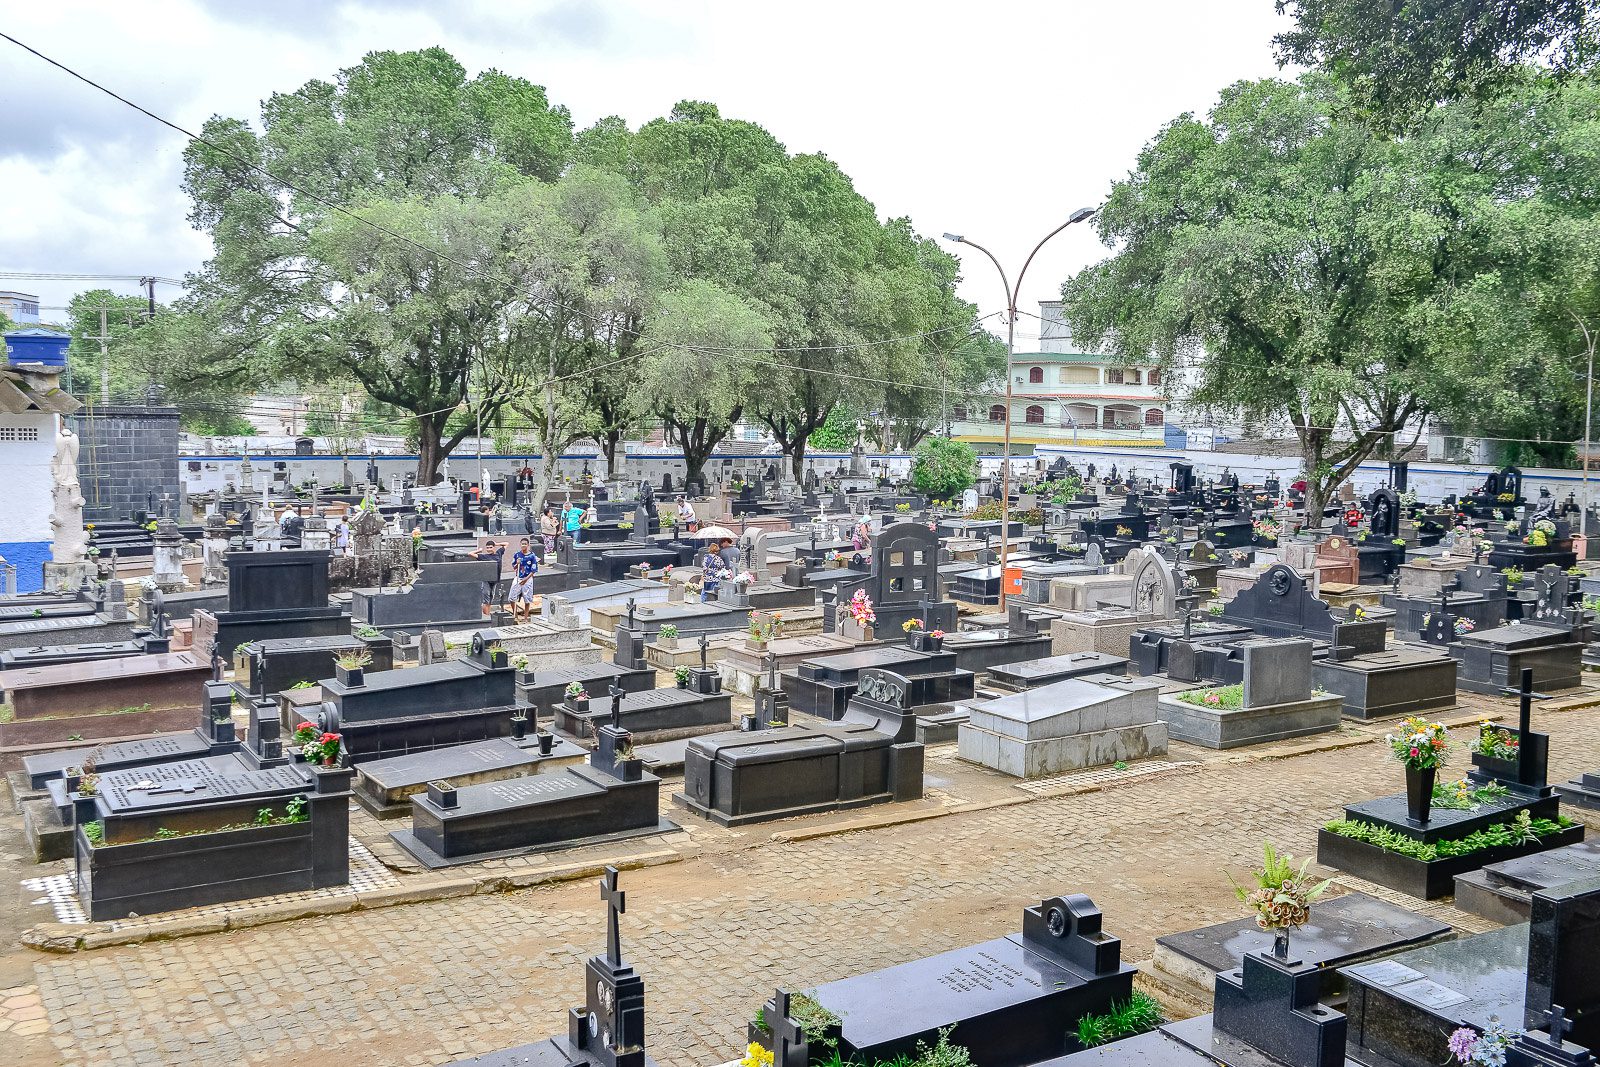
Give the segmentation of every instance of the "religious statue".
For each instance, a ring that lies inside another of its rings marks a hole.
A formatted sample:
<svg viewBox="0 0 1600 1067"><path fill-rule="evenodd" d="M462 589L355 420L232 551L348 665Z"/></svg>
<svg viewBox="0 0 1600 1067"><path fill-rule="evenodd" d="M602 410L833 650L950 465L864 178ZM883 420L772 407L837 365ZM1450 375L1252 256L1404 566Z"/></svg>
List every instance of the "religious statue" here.
<svg viewBox="0 0 1600 1067"><path fill-rule="evenodd" d="M1556 501L1547 487L1541 487L1538 499L1535 504L1531 517L1532 522L1544 520L1554 522L1556 518Z"/></svg>
<svg viewBox="0 0 1600 1067"><path fill-rule="evenodd" d="M55 452L51 462L52 488L52 511L50 522L52 533L52 562L70 564L83 562L86 555L87 539L82 512L84 501L80 491L77 469L80 440L63 424L57 438Z"/></svg>

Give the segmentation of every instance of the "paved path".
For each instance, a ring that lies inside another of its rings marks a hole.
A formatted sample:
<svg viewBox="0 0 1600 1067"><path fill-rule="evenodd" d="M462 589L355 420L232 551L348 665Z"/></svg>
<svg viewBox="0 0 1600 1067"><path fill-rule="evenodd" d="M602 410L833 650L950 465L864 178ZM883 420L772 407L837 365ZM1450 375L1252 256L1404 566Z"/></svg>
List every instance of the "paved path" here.
<svg viewBox="0 0 1600 1067"><path fill-rule="evenodd" d="M1267 838L1299 855L1313 854L1315 829L1345 802L1396 789L1401 778L1379 742L1276 759L1210 753L1195 771L1084 795L1045 798L877 830L788 843L760 834L709 836L696 859L624 874L630 907L622 926L626 954L648 980L649 1039L656 1060L671 1066L725 1062L742 1049L744 1021L779 982L800 987L893 964L1016 930L1022 906L1058 892L1089 892L1131 962L1149 957L1155 936L1239 915L1222 870L1244 871ZM537 889L344 914L206 936L56 956L15 948L0 957L0 1061L18 1067L167 1064L429 1065L563 1032L567 1006L582 1003L582 961L603 946L602 912L594 880ZM1541 713L1535 723L1554 735L1556 781L1600 764L1600 710ZM16 841L5 838L0 853L16 853Z"/></svg>

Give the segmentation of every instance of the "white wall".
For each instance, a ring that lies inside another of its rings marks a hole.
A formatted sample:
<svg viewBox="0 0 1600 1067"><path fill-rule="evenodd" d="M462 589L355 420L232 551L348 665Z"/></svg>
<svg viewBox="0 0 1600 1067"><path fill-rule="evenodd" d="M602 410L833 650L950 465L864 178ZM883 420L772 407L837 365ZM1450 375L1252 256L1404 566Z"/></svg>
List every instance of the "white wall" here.
<svg viewBox="0 0 1600 1067"><path fill-rule="evenodd" d="M0 544L51 541L52 535L49 520L52 509L52 485L50 467L55 448L57 417L52 414L30 411L15 415L0 414L0 497ZM7 440L12 430L36 434L36 440Z"/></svg>

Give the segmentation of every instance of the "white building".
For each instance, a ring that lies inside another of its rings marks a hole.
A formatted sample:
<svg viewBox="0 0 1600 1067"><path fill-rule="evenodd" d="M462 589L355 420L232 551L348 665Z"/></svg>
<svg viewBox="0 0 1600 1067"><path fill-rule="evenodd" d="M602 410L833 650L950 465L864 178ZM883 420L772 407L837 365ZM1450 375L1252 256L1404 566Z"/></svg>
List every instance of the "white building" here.
<svg viewBox="0 0 1600 1067"><path fill-rule="evenodd" d="M53 533L51 526L54 484L51 467L56 450L61 412L76 409L76 401L57 388L61 368L37 363L0 364L0 468L4 473L6 507L0 509L0 556L15 572L17 591L26 592L42 588L43 564L51 560Z"/></svg>
<svg viewBox="0 0 1600 1067"><path fill-rule="evenodd" d="M37 324L41 323L40 314L39 299L38 295L9 291L0 291L0 313L4 314L13 322L19 324Z"/></svg>
<svg viewBox="0 0 1600 1067"><path fill-rule="evenodd" d="M1130 366L1115 358L1075 350L1062 315L1060 301L1041 301L1039 352L1015 352L1012 361L1011 439L1013 447L1045 445L1164 447L1168 400L1158 368ZM1004 438L1006 413L1004 381L992 384L979 405L955 407L951 436L977 445L980 451L997 451Z"/></svg>

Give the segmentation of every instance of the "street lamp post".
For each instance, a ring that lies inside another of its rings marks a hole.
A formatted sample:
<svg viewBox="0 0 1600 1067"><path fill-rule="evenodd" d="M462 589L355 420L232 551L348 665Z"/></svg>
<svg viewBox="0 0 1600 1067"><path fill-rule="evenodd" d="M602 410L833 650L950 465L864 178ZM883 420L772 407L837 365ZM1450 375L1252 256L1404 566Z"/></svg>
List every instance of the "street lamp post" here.
<svg viewBox="0 0 1600 1067"><path fill-rule="evenodd" d="M1007 593L1005 576L1008 557L1009 535L1009 497L1011 466L1011 436L1013 389L1013 367L1015 322L1018 314L1017 303L1022 283L1029 265L1043 245L1070 225L1090 220L1098 209L1085 207L1072 212L1068 219L1038 242L1025 260L1014 288L1010 283L998 259L985 247L960 235L949 233L943 235L946 240L971 246L984 254L994 265L1001 278L1007 301L1007 331L1005 381L1005 410L1003 424L1002 506L1000 548L1000 565L1001 575L999 606L1003 612L1006 608Z"/></svg>

